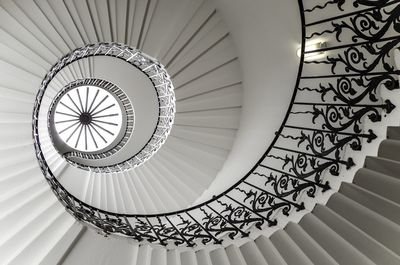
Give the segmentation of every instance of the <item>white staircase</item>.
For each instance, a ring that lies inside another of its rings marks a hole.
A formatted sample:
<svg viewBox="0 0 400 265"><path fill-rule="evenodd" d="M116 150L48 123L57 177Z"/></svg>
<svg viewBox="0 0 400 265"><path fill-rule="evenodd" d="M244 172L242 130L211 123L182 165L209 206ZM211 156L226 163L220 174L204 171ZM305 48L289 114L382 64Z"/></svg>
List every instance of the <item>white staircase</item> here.
<svg viewBox="0 0 400 265"><path fill-rule="evenodd" d="M165 3L154 1L57 1L6 1L0 1L1 39L0 66L5 77L0 80L2 117L2 134L1 149L9 148L3 152L15 154L21 161L32 154L30 120L35 95L42 79L50 68L58 59L72 50L88 43L107 42L124 42L156 57L166 66L175 86L175 93L178 104L174 126L169 138L159 153L139 169L131 172L117 173L111 178L76 169L64 162L52 145L46 127L42 124L42 145L46 159L54 171L60 175L59 180L75 195L83 201L110 211L118 211L122 208L131 213L150 213L171 211L187 207L207 189L221 168L233 144L240 117L242 92L239 63L228 31L211 1L173 1ZM43 102L44 109L50 104L52 99L63 86L79 78L88 78L97 73L91 60L83 60L64 69L49 89ZM3 159L2 168L10 165L7 159ZM25 163L20 169L26 169Z"/></svg>
<svg viewBox="0 0 400 265"><path fill-rule="evenodd" d="M0 254L0 264L74 264L201 265L295 265L321 264L334 265L343 264L366 265L375 264L400 265L400 126L399 117L391 118L396 124L387 128L387 138L380 142L377 156L367 156L363 167L347 177L348 182L337 181L338 191L333 191L313 207L315 202L307 202L307 211L298 214L299 223L286 219L270 236L264 230L248 238L226 241L221 245L167 248L161 246L103 235L80 224L62 207L46 182L39 168L32 144L32 111L36 93L45 74L58 59L72 50L88 43L107 42L126 43L158 58L166 67L174 83L177 106L174 126L166 143L152 159L135 170L113 173L98 173L81 170L65 162L52 145L46 125L42 123L42 148L47 161L58 180L83 202L108 211L149 214L173 211L188 207L212 185L231 151L240 122L243 94L241 68L230 33L212 1L154 0L33 0L0 0ZM47 107L64 84L94 75L93 62L89 60L68 67L49 89L43 104Z"/></svg>
<svg viewBox="0 0 400 265"><path fill-rule="evenodd" d="M359 169L354 179L354 183L343 183L338 192L331 196L326 205L317 204L311 213L306 214L299 223L290 222L282 229L277 230L269 239L262 235L241 245L231 244L225 247L207 248L200 250L165 250L150 247L146 245L132 245L127 241L111 238L103 238L90 230L86 231L83 238L79 240L65 259L63 264L98 264L107 261L103 264L153 264L190 265L240 265L331 264L353 264L357 265L372 264L386 264L395 265L400 263L400 198L398 194L400 182L398 175L400 164L400 158L389 154L395 150L396 144L386 147L385 141L393 140L397 145L399 140L389 138L381 143L378 157L367 157L364 168ZM148 255L149 259L144 263L135 256L126 256L125 249L128 246L136 249L132 252L146 253L138 256ZM400 133L400 127L390 127L387 134ZM373 183L370 178L376 178ZM92 245L99 244L98 248ZM97 256L101 252L103 256Z"/></svg>

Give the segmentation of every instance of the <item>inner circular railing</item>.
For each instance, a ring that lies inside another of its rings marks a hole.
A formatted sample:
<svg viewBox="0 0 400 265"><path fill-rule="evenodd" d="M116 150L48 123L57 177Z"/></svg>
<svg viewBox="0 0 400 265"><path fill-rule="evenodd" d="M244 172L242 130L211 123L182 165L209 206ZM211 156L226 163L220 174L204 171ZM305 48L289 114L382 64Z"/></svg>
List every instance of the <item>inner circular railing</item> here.
<svg viewBox="0 0 400 265"><path fill-rule="evenodd" d="M100 56L107 56L122 60L139 70L149 79L157 96L158 112L158 117L152 134L148 136L148 140L139 151L130 155L128 159L111 164L91 166L82 162L69 160L68 162L82 169L98 172L116 172L130 169L141 165L153 156L161 147L167 139L173 124L175 112L175 98L173 84L164 67L156 60L138 50L128 46L116 43L99 43L85 46L77 49L60 59L51 69L42 82L34 109L34 117L39 117L41 102L46 91L51 83L61 71L71 64L85 58ZM98 159L116 152L104 152L100 154L91 154L90 151L106 150L109 142L113 140L120 126L121 122L108 121L110 117L101 117L99 110L107 111L108 115L116 114L111 112L116 110L116 102L112 103L112 96L107 97L108 103L103 102L104 108L111 107L105 110L98 108L94 111L86 112L83 99L87 92L87 87L91 87L89 83L96 83L95 79L91 79L85 84L80 84L86 80L79 80L68 85L67 90L74 86L74 91L62 92L62 96L66 96L69 101L69 107L61 99L60 104L56 104L64 114L56 113L52 119L61 119L54 122L55 132L61 136L68 127L76 123L72 128L71 134L76 129L75 133L62 140L68 146L74 149L67 153L61 153L66 157L74 156L86 159ZM59 117L66 114L73 115L70 120L75 122L65 127L63 123L69 123ZM90 131L100 139L90 141L91 136ZM39 132L36 124L33 125L34 134ZM78 140L79 136L83 136L83 140ZM128 124L128 131L133 128ZM86 136L90 136L86 141L85 135L86 127ZM101 93L107 93L106 89ZM78 89L79 84L83 86ZM39 144L37 150L41 149ZM76 112L72 111L75 107ZM109 139L105 138L106 134ZM118 149L110 149L115 151Z"/></svg>

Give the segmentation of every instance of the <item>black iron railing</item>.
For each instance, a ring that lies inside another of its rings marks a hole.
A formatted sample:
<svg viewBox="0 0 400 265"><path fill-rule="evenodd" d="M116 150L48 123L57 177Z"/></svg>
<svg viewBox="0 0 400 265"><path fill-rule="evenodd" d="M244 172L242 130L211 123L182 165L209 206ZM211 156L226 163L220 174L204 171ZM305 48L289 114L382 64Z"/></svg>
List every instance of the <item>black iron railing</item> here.
<svg viewBox="0 0 400 265"><path fill-rule="evenodd" d="M95 44L90 44L75 50L61 58L51 69L42 82L35 103L33 116L34 118L33 133L38 134L39 129L37 125L39 118L40 108L44 95L53 79L64 69L71 64L80 60L91 57L100 56L106 56L113 57L126 62L130 65L136 68L146 75L152 83L158 99L158 116L155 128L152 134L143 148L125 160L114 164L99 166L93 166L68 160L72 164L80 168L100 173L107 173L123 171L137 166L148 160L165 142L171 130L174 118L175 108L175 97L172 83L168 74L164 68L159 62L138 50L122 44L116 43L99 43ZM35 145L36 151L41 152L41 145ZM90 81L92 78L84 79ZM114 149L114 145L109 149ZM86 156L88 154L78 156Z"/></svg>
<svg viewBox="0 0 400 265"><path fill-rule="evenodd" d="M371 129L364 130L363 121L379 122L383 115L391 112L395 106L389 100L381 101L379 94L379 86L384 85L391 90L398 88L397 76L400 72L394 68L391 53L400 41L399 12L399 1L347 0L338 0L328 1L316 6L304 6L301 0L299 4L303 32L301 57L297 81L289 109L275 138L262 157L248 173L229 189L205 202L189 208L174 212L160 214L144 215L113 213L101 210L86 204L74 197L62 187L50 170L40 151L36 125L34 115L34 134L38 160L49 184L59 199L75 218L108 234L122 235L140 241L145 240L163 245L169 244L193 246L196 244L219 243L226 237L232 238L248 236L252 229L262 229L266 226L276 225L281 215L288 216L293 211L304 210L304 197L314 197L319 193L330 189L329 180L338 176L342 170L354 166L353 159L345 153L349 149L356 151L361 150L363 142L370 142L377 137ZM322 37L327 40L328 45L324 48L305 51L307 43ZM316 52L324 52L316 57L307 55Z"/></svg>

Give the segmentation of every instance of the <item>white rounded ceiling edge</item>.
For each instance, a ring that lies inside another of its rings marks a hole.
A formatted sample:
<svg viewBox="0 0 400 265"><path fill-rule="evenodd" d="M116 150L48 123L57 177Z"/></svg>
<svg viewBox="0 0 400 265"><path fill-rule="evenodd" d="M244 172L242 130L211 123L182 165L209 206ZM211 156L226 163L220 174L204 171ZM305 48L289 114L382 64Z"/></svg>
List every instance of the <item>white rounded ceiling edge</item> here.
<svg viewBox="0 0 400 265"><path fill-rule="evenodd" d="M228 27L237 51L241 63L243 80L243 103L240 124L232 149L223 166L210 186L193 204L201 203L222 192L234 184L247 173L256 163L271 143L275 136L275 132L279 129L289 107L297 77L300 58L295 54L301 43L301 22L297 0L279 1L252 1L230 0L214 0L216 6Z"/></svg>

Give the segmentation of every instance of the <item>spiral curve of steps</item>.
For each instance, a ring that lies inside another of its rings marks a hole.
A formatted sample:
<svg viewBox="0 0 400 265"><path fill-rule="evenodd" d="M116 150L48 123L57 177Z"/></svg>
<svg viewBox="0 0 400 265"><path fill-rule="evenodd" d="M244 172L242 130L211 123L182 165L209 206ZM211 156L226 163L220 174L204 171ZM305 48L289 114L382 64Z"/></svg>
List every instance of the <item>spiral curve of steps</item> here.
<svg viewBox="0 0 400 265"><path fill-rule="evenodd" d="M37 1L3 1L1 6L2 20L3 67L14 72L2 81L5 100L12 100L4 104L11 119L18 123L12 130L16 132L28 130L34 93L29 87L38 87L48 68L61 56L87 43L110 42L124 42L158 58L166 66L174 84L177 103L177 110L173 131L160 152L148 162L137 170L117 173L99 173L80 170L66 163L53 147L46 128L42 126L42 144L44 155L61 181L72 193L85 202L110 211L141 213L165 212L188 207L211 183L217 174L230 150L239 124L242 92L238 61L226 27L210 1L192 1L181 5L181 1L163 3L140 1L64 1L55 2ZM86 59L70 65L63 70L45 96L41 109L46 109L57 91L74 80L106 75L106 65L94 65L94 59ZM17 150L24 152L29 148L30 135L26 132L20 139ZM170 10L175 10L176 16L166 25L159 25L170 15ZM18 86L19 90L13 90L13 86ZM98 18L87 21L92 16ZM209 83L203 84L204 78ZM25 125L26 129L18 130Z"/></svg>
<svg viewBox="0 0 400 265"><path fill-rule="evenodd" d="M89 171L82 175L84 186L71 182L69 188L77 187L75 194L86 203L108 211L148 214L178 210L190 206L214 181L232 147L239 125L243 89L239 61L228 31L211 1L191 1L182 6L180 1L133 1L87 1L44 1L0 0L0 68L3 74L0 80L0 121L1 125L0 168L0 264L117 264L192 265L344 264L400 264L400 182L399 178L400 116L398 109L387 111L384 100L390 99L395 107L399 101L397 92L380 84L376 94L382 107L383 123L374 123L363 117L363 134L372 128L381 142L370 149L366 148L354 160L361 161L365 158L364 167L348 171L345 179L331 184L333 189L323 194L317 193L317 202L306 201L306 210L292 215L270 230L264 229L250 236L209 246L167 248L148 242L141 242L101 235L72 218L55 197L44 178L32 149L31 118L34 99L41 80L54 62L73 49L101 41L129 43L162 60L174 82L177 104L177 112L173 129L166 143L154 157L135 171L103 174ZM52 146L50 141L42 143L46 158L53 171L59 176L83 173L65 162ZM91 61L79 66L87 70L80 73L78 65L70 68L63 78L68 82L87 77L84 72L90 73ZM160 43L157 30L172 11L181 10ZM307 66L303 70L304 75L319 74L323 66ZM385 1L384 5L398 5L397 1ZM306 10L319 3L305 3ZM382 124L388 127L384 136ZM308 112L300 107L294 111ZM396 51L398 62L400 53Z"/></svg>
<svg viewBox="0 0 400 265"><path fill-rule="evenodd" d="M398 150L400 143L400 127L389 127L387 131L388 138L380 143L378 157L368 156L363 167L357 171L353 183L343 183L338 192L333 195L325 205L317 204L312 212L305 215L299 223L291 222L268 237L263 235L240 245L232 244L222 248L197 250L172 250L146 245L137 245L125 240L104 237L79 225L61 211L56 211L54 205L36 217L39 222L41 214L51 220L43 223L43 231L33 236L32 243L26 242L27 246L10 260L12 264L24 264L28 262L46 264L100 264L203 265L230 265L311 264L353 264L357 265L372 264L399 264L400 260L399 238L400 234L400 202L398 194L400 183L398 176L400 161ZM9 238L7 248L10 252L13 238ZM8 229L3 232L3 237L13 232ZM6 255L2 254L3 262Z"/></svg>

